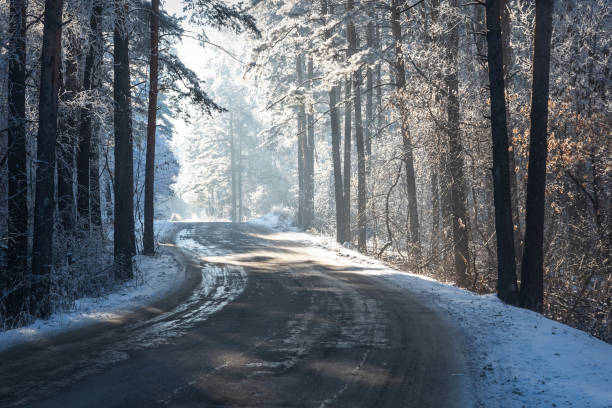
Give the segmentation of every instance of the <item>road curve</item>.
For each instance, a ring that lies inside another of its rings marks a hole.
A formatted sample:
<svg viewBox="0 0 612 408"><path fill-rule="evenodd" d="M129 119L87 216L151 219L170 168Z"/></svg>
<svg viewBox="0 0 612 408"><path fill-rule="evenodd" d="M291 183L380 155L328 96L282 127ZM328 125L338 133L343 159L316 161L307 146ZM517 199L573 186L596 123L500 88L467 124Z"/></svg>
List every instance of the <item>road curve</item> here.
<svg viewBox="0 0 612 408"><path fill-rule="evenodd" d="M309 253L309 248L297 242L279 239L272 231L249 224L207 223L178 223L169 238L181 245L172 249L187 271L185 283L165 299L114 322L98 325L0 352L0 406L65 407L390 407L469 407L469 381L455 331L448 327L440 316L415 295L391 287L379 279L360 274L358 268L334 262L333 258L318 259Z"/></svg>

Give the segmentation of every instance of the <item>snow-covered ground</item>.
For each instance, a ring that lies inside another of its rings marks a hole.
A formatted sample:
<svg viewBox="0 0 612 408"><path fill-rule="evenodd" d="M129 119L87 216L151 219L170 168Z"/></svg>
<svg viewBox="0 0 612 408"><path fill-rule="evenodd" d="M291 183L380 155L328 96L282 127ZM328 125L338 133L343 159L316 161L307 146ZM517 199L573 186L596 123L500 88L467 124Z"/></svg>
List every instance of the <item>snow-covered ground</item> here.
<svg viewBox="0 0 612 408"><path fill-rule="evenodd" d="M475 395L479 407L582 407L612 408L612 346L595 338L584 332L546 318L540 314L504 304L494 295L480 295L422 276L397 271L380 262L337 244L333 238L307 234L288 229L286 222L278 223L273 213L252 223L277 230L279 235L273 237L282 240L296 240L313 247L313 253L322 258L331 257L337 262L360 267L360 272L378 276L395 286L419 294L425 303L437 309L450 325L458 328L463 334L464 340L461 344L466 360Z"/></svg>
<svg viewBox="0 0 612 408"><path fill-rule="evenodd" d="M113 292L101 297L77 299L74 303L73 310L54 314L47 320L38 320L25 327L0 332L0 350L24 342L36 340L95 323L112 320L128 312L149 304L160 298L181 283L183 279L184 272L172 255L162 249L159 254L154 257L150 257L139 255L135 257L135 278L116 288Z"/></svg>

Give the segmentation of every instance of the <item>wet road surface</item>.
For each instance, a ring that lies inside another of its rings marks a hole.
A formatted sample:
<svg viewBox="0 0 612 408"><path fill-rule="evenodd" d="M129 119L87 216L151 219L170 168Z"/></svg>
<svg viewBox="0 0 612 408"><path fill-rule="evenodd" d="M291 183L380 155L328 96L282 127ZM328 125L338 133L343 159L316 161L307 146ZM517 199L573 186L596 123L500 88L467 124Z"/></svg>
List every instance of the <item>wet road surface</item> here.
<svg viewBox="0 0 612 408"><path fill-rule="evenodd" d="M210 223L177 223L167 238L178 247L170 247L186 270L186 279L180 288L158 302L119 319L10 349L0 354L0 406L65 407L384 407L469 407L467 378L455 331L449 328L437 314L408 292L394 289L380 279L360 274L358 268L334 262L332 258L316 259L305 245L281 238L264 228L246 224Z"/></svg>

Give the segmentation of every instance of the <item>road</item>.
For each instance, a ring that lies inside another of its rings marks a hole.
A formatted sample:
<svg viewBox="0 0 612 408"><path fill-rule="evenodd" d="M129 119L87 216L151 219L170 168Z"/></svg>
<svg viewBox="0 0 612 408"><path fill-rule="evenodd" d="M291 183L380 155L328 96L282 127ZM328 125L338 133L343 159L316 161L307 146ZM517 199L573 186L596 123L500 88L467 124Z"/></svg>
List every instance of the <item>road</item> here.
<svg viewBox="0 0 612 408"><path fill-rule="evenodd" d="M395 289L377 278L360 273L359 268L334 261L334 257L316 258L305 244L281 239L267 229L247 224L209 223L178 223L168 236L170 248L186 269L186 279L180 288L155 304L113 321L10 349L0 355L0 406L63 407L368 407L468 407L469 385L457 333L417 295Z"/></svg>

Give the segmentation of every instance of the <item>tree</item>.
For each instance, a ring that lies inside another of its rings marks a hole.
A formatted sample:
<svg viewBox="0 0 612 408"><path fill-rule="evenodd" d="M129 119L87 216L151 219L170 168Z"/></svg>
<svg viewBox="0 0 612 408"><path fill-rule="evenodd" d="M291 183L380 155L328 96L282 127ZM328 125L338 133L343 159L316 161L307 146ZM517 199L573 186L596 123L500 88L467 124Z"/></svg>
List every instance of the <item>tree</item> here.
<svg viewBox="0 0 612 408"><path fill-rule="evenodd" d="M88 101L81 110L79 133L79 142L77 158L77 208L80 226L87 232L91 223L99 227L101 222L100 209L97 154L98 146L97 140L92 140L92 104ZM91 91L97 87L98 79L96 66L102 62L101 56L103 47L101 22L102 18L103 5L101 0L95 0L90 21L90 29L88 39L88 49L86 57L83 78L83 88L86 92Z"/></svg>
<svg viewBox="0 0 612 408"><path fill-rule="evenodd" d="M4 310L0 310L0 314L5 312L10 319L16 317L22 307L25 294L25 273L28 263L28 228L27 169L25 115L26 115L26 16L27 0L12 0L10 4L10 18L9 56L10 54L8 84L9 88L8 103L9 110L8 127L8 155L7 159L8 177L8 240L7 256L8 266L5 276L0 276L3 286L11 291L4 301Z"/></svg>
<svg viewBox="0 0 612 408"><path fill-rule="evenodd" d="M54 170L56 154L58 106L59 75L61 52L63 0L45 0L43 37L41 57L40 89L39 104L39 117L37 141L37 161L32 262L32 276L31 312L34 316L45 318L50 314L49 292L49 281L51 272L53 268L53 248L54 214L55 201L54 196L55 185L54 178Z"/></svg>
<svg viewBox="0 0 612 408"><path fill-rule="evenodd" d="M159 0L152 0L151 26L151 44L150 67L149 73L150 77L148 114L145 186L144 222L143 245L143 253L151 256L154 252L154 233L153 229L154 207L154 186L155 164L155 144L157 112L158 77L159 57Z"/></svg>
<svg viewBox="0 0 612 408"><path fill-rule="evenodd" d="M355 111L355 138L358 160L358 167L357 171L358 175L358 248L360 252L367 252L366 233L367 224L366 203L366 164L364 138L364 132L362 118L361 89L360 83L361 81L361 70L359 69L353 73L354 107ZM359 43L354 27L351 33L351 41L355 49L359 49Z"/></svg>
<svg viewBox="0 0 612 408"><path fill-rule="evenodd" d="M74 214L75 210L73 181L75 146L77 142L77 118L73 111L75 99L81 87L81 81L79 77L79 68L81 57L81 42L78 34L69 30L64 34L65 50L63 84L60 80L60 104L59 129L56 164L57 168L57 203L58 215L63 231L71 233L74 226Z"/></svg>
<svg viewBox="0 0 612 408"><path fill-rule="evenodd" d="M545 209L546 167L548 149L547 144L550 57L552 29L552 16L554 5L554 0L536 0L536 7L533 58L530 125L529 160L527 188L526 212L525 248L523 257L520 296L520 306L541 312L543 306L543 248Z"/></svg>
<svg viewBox="0 0 612 408"><path fill-rule="evenodd" d="M134 218L134 210L133 147L131 113L129 51L128 2L124 0L115 0L114 6L115 12L114 41L114 128L115 150L114 177L114 239L115 277L121 281L133 278L132 263L132 257L135 253Z"/></svg>
<svg viewBox="0 0 612 408"><path fill-rule="evenodd" d="M330 126L331 130L332 156L333 167L334 189L336 224L336 241L343 244L347 239L344 234L345 230L345 207L343 201L343 190L342 167L340 150L341 144L340 125L340 121L338 109L338 95L340 91L338 86L334 84L329 88L328 94L329 98ZM322 15L325 23L328 13L328 4L327 0L321 0ZM331 30L326 30L324 34L324 40L327 41L331 38Z"/></svg>
<svg viewBox="0 0 612 408"><path fill-rule="evenodd" d="M465 193L463 169L463 148L460 138L459 86L458 67L459 34L457 24L452 24L447 40L447 60L449 71L445 78L448 96L447 107L447 128L449 144L448 156L448 170L450 174L451 184L452 226L456 280L459 285L464 287L468 286L467 271L470 264L469 258L468 235L467 227L468 219L465 202ZM457 0L448 0L453 9L457 7Z"/></svg>
<svg viewBox="0 0 612 408"><path fill-rule="evenodd" d="M395 44L395 60L394 65L396 78L398 111L400 112L402 143L403 141L403 158L406 169L406 180L407 186L408 208L409 234L408 233L409 250L417 261L421 256L421 248L419 227L418 204L416 193L416 184L412 143L410 139L410 132L409 128L406 93L405 89L406 85L405 62L402 47L402 32L400 20L401 13L399 0L393 0L391 7L391 26L393 37Z"/></svg>
<svg viewBox="0 0 612 408"><path fill-rule="evenodd" d="M492 141L493 147L493 181L497 246L498 279L497 290L498 298L507 303L516 304L518 299L518 292L516 278L515 251L513 236L513 227L510 190L510 172L508 154L508 143L505 100L504 71L500 22L500 5L499 0L487 0L486 11L488 54L487 53L489 72Z"/></svg>

